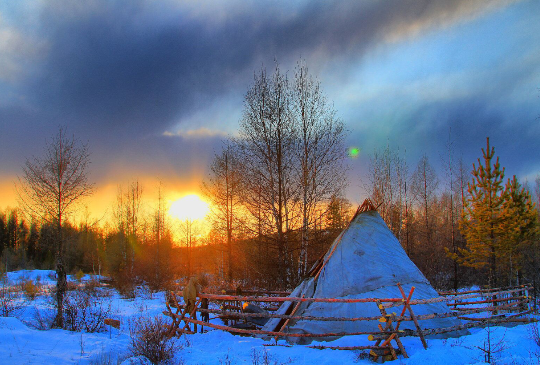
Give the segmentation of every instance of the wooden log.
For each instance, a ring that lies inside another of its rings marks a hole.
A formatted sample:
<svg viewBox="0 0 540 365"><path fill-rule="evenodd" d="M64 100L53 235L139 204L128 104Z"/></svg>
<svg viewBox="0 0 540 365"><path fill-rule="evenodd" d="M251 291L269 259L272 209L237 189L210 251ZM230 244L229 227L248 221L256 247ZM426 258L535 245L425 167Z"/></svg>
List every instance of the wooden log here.
<svg viewBox="0 0 540 365"><path fill-rule="evenodd" d="M242 289L242 293L256 295L268 296L273 295L287 296L291 294L291 292L287 291L270 291L258 290ZM236 294L236 290L227 290L226 289L225 294L229 295Z"/></svg>
<svg viewBox="0 0 540 365"><path fill-rule="evenodd" d="M364 317L355 317L351 318L347 317L327 317L305 316L299 316L283 315L271 313L251 314L247 314L236 312L223 311L216 309L200 309L197 311L204 313L210 313L228 315L235 315L241 318L253 317L274 318L297 320L328 321L377 321L382 317L380 316ZM425 320L439 318L458 317L458 316L494 310L496 308L489 306L491 307L485 307L469 309L463 309L463 311L459 313L450 312L436 313L416 316L417 320ZM401 316L396 318L397 321L414 321L410 316ZM517 306L517 304L513 304L511 305L498 307L499 310L513 308Z"/></svg>
<svg viewBox="0 0 540 365"><path fill-rule="evenodd" d="M358 335L381 334L381 332L372 332L366 331L356 332L346 333L348 332L334 333L313 334L299 333L290 333L270 331L256 330L247 330L241 329L199 321L191 318L186 317L183 319L189 322L203 325L217 329L232 332L252 334L256 334L272 336L287 337L305 337L309 338L311 337L315 338L330 337L338 337ZM164 311L163 312L164 315L169 316L171 315L175 316L175 314ZM386 331L385 334L391 335L394 332Z"/></svg>
<svg viewBox="0 0 540 365"><path fill-rule="evenodd" d="M415 288L413 285L410 290L409 294L406 300L405 301L400 317L401 318L403 318L407 308L408 303L409 304L412 297L413 291L414 293ZM395 329L397 330L395 331L399 330L400 324L402 320L403 319L399 319ZM400 283L397 284L400 285Z"/></svg>
<svg viewBox="0 0 540 365"><path fill-rule="evenodd" d="M371 341L384 341L387 337L388 339L388 335L380 334L376 334L378 335L368 335L368 340Z"/></svg>
<svg viewBox="0 0 540 365"><path fill-rule="evenodd" d="M447 303L447 306L458 306L467 305L484 304L489 303L506 302L521 299L523 299L523 297L506 297L508 298L492 299L491 299L479 301L459 302L455 303Z"/></svg>
<svg viewBox="0 0 540 365"><path fill-rule="evenodd" d="M506 290L519 288L523 288L520 286L512 286L514 287L502 288L483 289L464 291L457 292L453 291L441 291L437 293L442 296L459 295L475 293L488 293Z"/></svg>
<svg viewBox="0 0 540 365"><path fill-rule="evenodd" d="M472 307L466 308L468 307L458 308L452 308L452 310L455 313L459 312L459 316L460 315L466 314L464 312L472 311L476 310L477 312L488 311L509 310L511 310L518 307L522 302L521 301L519 302L513 302L506 304L495 306L488 306Z"/></svg>
<svg viewBox="0 0 540 365"><path fill-rule="evenodd" d="M526 318L505 317L495 317L497 318L490 317L492 318L486 317L482 318L468 317L457 317L460 319L469 321L490 322L494 322L500 319L504 320L508 320L513 319L509 322L530 322L530 319Z"/></svg>
<svg viewBox="0 0 540 365"><path fill-rule="evenodd" d="M282 332L282 330L286 328L290 321L290 317L288 320L287 318L283 324L283 325L276 327L276 332ZM299 308L301 304L301 302L297 302L294 307L290 314L292 316L294 316ZM278 338L278 336L277 335L275 338L276 342ZM302 295L302 298L304 298L304 295Z"/></svg>
<svg viewBox="0 0 540 365"><path fill-rule="evenodd" d="M197 308L201 301L201 298L198 298L196 301L192 310L189 314L190 317L192 318L196 318L196 314ZM191 330L189 324L191 322L186 321L186 318L184 314L184 319L185 325L183 328L183 330ZM197 323L193 323L194 325L194 331L196 334L197 330ZM202 325L203 327L205 322L201 322L203 323Z"/></svg>
<svg viewBox="0 0 540 365"><path fill-rule="evenodd" d="M379 323L378 327L381 332L384 332L389 330L394 333L398 333L396 329L395 331L392 325L392 322L395 321L395 315L391 314L384 329L382 327ZM395 335L394 339L398 346L401 352L405 358L408 358L408 355L399 337L400 336ZM388 315L384 307L380 301L376 301L377 305L382 315L386 317ZM376 343L376 345L379 345L381 341L379 339Z"/></svg>
<svg viewBox="0 0 540 365"><path fill-rule="evenodd" d="M104 318L104 324L115 328L118 329L120 328L120 321L115 319L106 318L105 320Z"/></svg>
<svg viewBox="0 0 540 365"><path fill-rule="evenodd" d="M389 348L383 348L379 346L332 346L316 345L313 345L309 346L305 346L309 348L319 349L323 349L342 350L374 350L372 349L379 350L386 350Z"/></svg>
<svg viewBox="0 0 540 365"><path fill-rule="evenodd" d="M508 319L500 319L488 321L476 322L476 321L450 327L434 329L424 329L423 331L426 336L431 335L444 334L442 333L452 332L475 327L485 327L488 323L493 324L501 323L524 322L528 323L532 321L530 319L510 318Z"/></svg>
<svg viewBox="0 0 540 365"><path fill-rule="evenodd" d="M269 297L265 298L259 297L232 296L211 294L199 294L199 297L211 300L245 301L262 302L312 302L335 303L367 303L379 301L384 302L403 302L403 299L393 298L373 298L351 299L322 298L309 298L287 297Z"/></svg>
<svg viewBox="0 0 540 365"><path fill-rule="evenodd" d="M227 310L232 310L241 311L242 309L242 307L237 305L225 304L224 303L221 307L222 309Z"/></svg>
<svg viewBox="0 0 540 365"><path fill-rule="evenodd" d="M395 351L395 350L390 342L389 342L385 345L389 347L390 353L391 356L387 357L385 357L385 361L393 360L397 360L397 355ZM395 334L394 334L390 336L395 336ZM383 345L384 347L384 342Z"/></svg>
<svg viewBox="0 0 540 365"><path fill-rule="evenodd" d="M413 321L417 329L418 334L425 349L427 349L428 348L427 343L425 340L424 335L420 326L415 316L409 301L407 301L404 305L406 306ZM407 298L405 293L399 282L397 285L403 297L403 300Z"/></svg>
<svg viewBox="0 0 540 365"><path fill-rule="evenodd" d="M327 317L305 316L290 315L269 313L244 313L238 312L224 311L217 309L198 309L198 312L205 313L210 313L228 315L235 315L241 318L257 317L268 318L275 318L297 320L329 321L369 321L378 320L381 316L365 317Z"/></svg>
<svg viewBox="0 0 540 365"><path fill-rule="evenodd" d="M414 305L427 304L439 302L447 302L456 300L461 299L466 299L482 297L481 295L475 294L469 294L456 297L439 297L427 299L420 299L412 300L409 304ZM403 305L404 300L400 300L390 301L393 303L385 304L384 305L386 309L393 307ZM499 292L496 294L509 294L518 292L523 289L514 289Z"/></svg>
<svg viewBox="0 0 540 365"><path fill-rule="evenodd" d="M177 333L178 327L180 323L176 318L172 316L172 312L170 304L175 305L176 309L176 314L177 316L180 311L184 311L184 308L180 308L180 306L178 303L176 296L173 292L169 292L168 300L166 302L166 306L168 310L171 315L173 322L170 326L169 330L167 334L167 337L171 337ZM169 302L172 301L172 303Z"/></svg>

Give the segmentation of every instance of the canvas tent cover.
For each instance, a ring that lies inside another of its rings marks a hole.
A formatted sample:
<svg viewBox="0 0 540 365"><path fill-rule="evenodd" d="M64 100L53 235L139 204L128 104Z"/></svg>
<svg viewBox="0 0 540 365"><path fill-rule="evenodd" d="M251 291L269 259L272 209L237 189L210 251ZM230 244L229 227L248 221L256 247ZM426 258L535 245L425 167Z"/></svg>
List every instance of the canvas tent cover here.
<svg viewBox="0 0 540 365"><path fill-rule="evenodd" d="M369 210L356 215L348 226L334 242L323 259L325 263L318 276L308 277L291 293L291 297L356 299L361 298L403 298L396 283L401 284L407 294L413 285L415 289L412 299L427 299L439 296L425 277L409 258L399 242L389 229L376 210ZM295 315L302 316L333 317L364 317L379 316L380 312L375 303L336 303L302 302ZM366 331L378 331L377 321L312 321L300 320L290 322L282 331L289 333L346 333ZM462 324L456 317L420 321L421 328L443 328ZM413 306L415 315L448 312L447 305L443 302ZM273 331L278 327L280 319L271 319L262 330ZM400 329L408 329L415 330L414 324L410 321L401 323ZM284 314L292 302L285 302L278 310L277 314ZM308 338L289 338L290 341L306 343L312 340ZM399 306L390 310L400 314L403 306ZM467 332L452 332L455 337ZM336 338L316 338L325 341Z"/></svg>

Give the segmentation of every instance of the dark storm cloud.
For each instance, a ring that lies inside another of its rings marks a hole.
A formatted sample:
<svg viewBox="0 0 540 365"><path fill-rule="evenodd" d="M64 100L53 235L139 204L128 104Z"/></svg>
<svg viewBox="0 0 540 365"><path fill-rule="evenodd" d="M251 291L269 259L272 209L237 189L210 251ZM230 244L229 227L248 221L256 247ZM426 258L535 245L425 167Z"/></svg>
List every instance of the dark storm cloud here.
<svg viewBox="0 0 540 365"><path fill-rule="evenodd" d="M472 169L472 163L477 163L477 159L482 157L481 149L486 147L486 137L490 137L490 145L495 147L496 155L500 157L501 166L506 167L506 176L516 175L521 179L534 179L540 170L540 163L533 155L540 150L540 128L535 127L539 122L537 115L533 113L534 108L522 104L512 107L496 103L491 99L480 96L474 96L435 101L417 104L415 112L407 116L402 116L387 138L377 140L369 137L376 134L376 126L364 132L363 136L356 139L369 155L375 150L380 150L389 145L391 149L400 151L400 155L407 161L410 174L414 171L422 155L426 154L438 172L440 177L444 179L444 167L448 157L448 143L452 144L454 159L462 159L467 173ZM367 176L367 165L360 172L360 178Z"/></svg>
<svg viewBox="0 0 540 365"><path fill-rule="evenodd" d="M336 61L347 69L358 66L365 52L378 44L397 41L470 18L507 2L501 1L486 2L466 0L438 1L398 0L376 1L307 1L290 9L287 2L252 2L249 9L223 5L219 9L194 12L184 6L176 6L165 2L125 1L46 2L39 16L39 23L29 30L39 45L39 56L27 62L28 72L12 83L14 93L24 95L24 99L0 103L0 120L4 132L0 138L2 156L14 166L22 165L21 157L39 153L46 137L51 136L59 125L65 125L85 142L89 141L95 168L104 179L107 166L133 167L143 171L145 166L157 171L161 167L185 168L177 164L181 160L193 167L198 157L205 164L219 138L210 138L207 143L161 137L163 133L178 122L232 94L242 95L251 81L253 73L264 64L270 68L275 57L290 70L301 55L311 67ZM204 146L194 154L191 146ZM13 167L3 163L3 168L9 170Z"/></svg>
<svg viewBox="0 0 540 365"><path fill-rule="evenodd" d="M183 9L171 8L168 16L147 9L154 4L140 1L126 2L91 2L85 3L54 3L43 12L41 19L43 35L47 38L48 48L44 61L39 66L36 79L28 85L28 93L32 101L52 119L63 118L74 124L92 125L91 130L103 130L132 134L161 133L174 122L216 100L219 96L236 89L242 94L258 62L271 63L274 57L286 62L301 56L308 58L316 53L318 58L314 63L339 56L358 56L374 42L409 36L420 30L470 16L482 8L479 2L464 1L411 1L396 0L383 2L310 2L289 15L284 4L282 12L274 7L259 4L249 11L227 17L214 25L212 15L195 17Z"/></svg>

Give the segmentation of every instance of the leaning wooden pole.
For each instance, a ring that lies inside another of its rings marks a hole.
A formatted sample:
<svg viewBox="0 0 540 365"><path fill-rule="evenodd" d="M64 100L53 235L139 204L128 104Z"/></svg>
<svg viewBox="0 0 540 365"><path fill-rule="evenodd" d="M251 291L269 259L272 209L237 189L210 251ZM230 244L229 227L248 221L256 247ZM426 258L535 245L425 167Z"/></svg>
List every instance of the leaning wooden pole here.
<svg viewBox="0 0 540 365"><path fill-rule="evenodd" d="M408 308L411 317L416 327L420 338L424 348L427 350L428 346L421 328L415 316L411 306L403 289L400 283L397 284L397 285L405 301L404 305Z"/></svg>

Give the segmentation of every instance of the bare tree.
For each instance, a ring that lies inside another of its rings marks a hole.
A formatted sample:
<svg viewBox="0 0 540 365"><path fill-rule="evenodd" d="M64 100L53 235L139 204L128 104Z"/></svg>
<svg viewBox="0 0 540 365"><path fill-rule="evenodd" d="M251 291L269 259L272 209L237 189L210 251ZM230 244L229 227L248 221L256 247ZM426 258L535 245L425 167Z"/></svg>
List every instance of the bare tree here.
<svg viewBox="0 0 540 365"><path fill-rule="evenodd" d="M198 221L188 217L179 222L179 230L180 234L183 238L186 249L186 271L185 273L187 277L190 277L194 272L193 251L199 240L200 233L201 229L200 225Z"/></svg>
<svg viewBox="0 0 540 365"><path fill-rule="evenodd" d="M58 132L46 146L43 158L35 157L26 160L23 170L23 177L19 178L18 191L23 206L29 213L40 217L45 221L56 225L57 233L57 238L55 250L57 282L56 302L57 308L57 313L54 324L57 327L63 327L63 303L67 285L66 274L63 257L63 246L62 225L66 218L72 211L76 203L82 198L91 194L94 186L88 182L87 171L90 163L87 145L82 144L74 137L68 137L64 128L60 128Z"/></svg>
<svg viewBox="0 0 540 365"><path fill-rule="evenodd" d="M209 180L203 184L203 191L212 204L210 205L212 222L214 227L221 231L226 231L226 245L225 250L227 258L227 279L231 282L233 278L233 269L234 263L232 251L234 232L238 227L239 223L239 211L241 208L240 189L241 191L241 179L240 164L234 146L227 144L221 153L215 156L210 168L211 170Z"/></svg>
<svg viewBox="0 0 540 365"><path fill-rule="evenodd" d="M436 200L436 194L439 182L437 176L428 159L427 155L424 155L419 162L415 171L412 176L412 193L418 205L420 214L423 219L424 226L422 230L425 238L425 243L429 248L432 244L433 236L433 231L432 208Z"/></svg>
<svg viewBox="0 0 540 365"><path fill-rule="evenodd" d="M290 113L291 103L289 82L276 65L276 70L272 77L268 78L264 69L255 78L254 84L248 91L245 98L243 116L240 122L240 136L239 145L242 158L245 168L244 180L245 200L246 204L250 205L249 211L256 214L260 203L262 215L260 218L265 219L270 235L276 235L272 240L276 244L278 252L278 260L277 265L278 279L284 284L290 282L291 271L290 260L289 231L291 227L291 220L295 202L293 185L294 129ZM255 202L259 192L261 199Z"/></svg>
<svg viewBox="0 0 540 365"><path fill-rule="evenodd" d="M135 248L139 241L140 220L141 210L141 204L143 189L137 180L129 185L125 192L121 186L118 187L117 204L115 211L116 222L118 231L122 233L121 237L125 238L122 243L122 253L123 265L127 273L128 277L133 278L134 274Z"/></svg>
<svg viewBox="0 0 540 365"><path fill-rule="evenodd" d="M398 239L402 238L402 231L404 227L407 239L410 218L409 213L410 209L407 189L408 169L405 160L400 154L400 149L392 150L388 144L385 149L374 151L370 161L369 181L367 182L366 187L372 201L378 205L378 210L381 216ZM409 254L408 242L406 246Z"/></svg>
<svg viewBox="0 0 540 365"><path fill-rule="evenodd" d="M305 63L299 62L296 69L292 95L292 119L294 120L298 144L295 149L297 173L299 184L301 224L301 243L298 270L299 276L303 276L307 271L308 259L308 250L310 239L310 232L313 228L316 208L322 203L340 194L345 185L344 145L345 133L344 125L336 116L336 112L323 93L320 83L311 76Z"/></svg>

